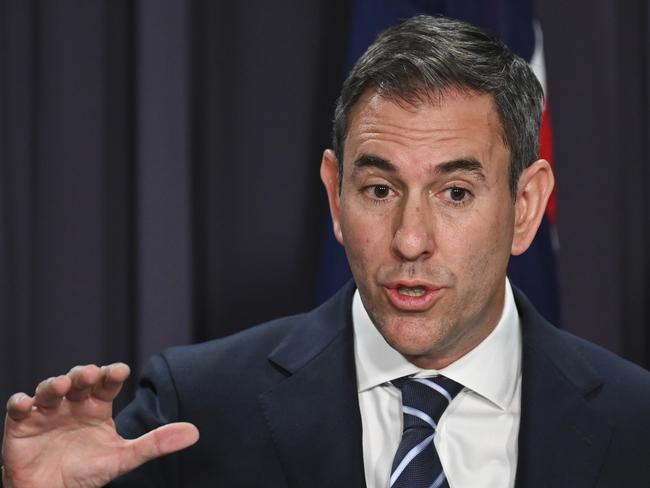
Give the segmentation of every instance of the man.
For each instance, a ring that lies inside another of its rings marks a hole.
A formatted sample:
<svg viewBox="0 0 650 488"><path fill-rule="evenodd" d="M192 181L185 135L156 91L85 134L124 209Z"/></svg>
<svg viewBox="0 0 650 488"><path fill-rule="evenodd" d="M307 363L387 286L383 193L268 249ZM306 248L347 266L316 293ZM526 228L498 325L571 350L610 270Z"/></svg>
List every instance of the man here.
<svg viewBox="0 0 650 488"><path fill-rule="evenodd" d="M571 487L648 486L650 470L645 460L650 429L650 374L544 322L521 293L511 288L505 276L509 255L525 252L539 225L554 182L549 164L536 156L543 93L528 66L492 37L467 24L442 18L416 17L384 32L356 64L345 83L335 112L333 150L324 151L320 173L328 195L336 237L345 248L355 278L326 304L307 314L281 319L218 341L170 350L153 358L145 368L135 400L117 417L117 434L111 418L111 403L129 372L125 365L75 367L69 374L42 382L33 397L18 393L9 400L3 448L5 486L101 486L118 477L115 486L214 486L317 487L334 486Z"/></svg>

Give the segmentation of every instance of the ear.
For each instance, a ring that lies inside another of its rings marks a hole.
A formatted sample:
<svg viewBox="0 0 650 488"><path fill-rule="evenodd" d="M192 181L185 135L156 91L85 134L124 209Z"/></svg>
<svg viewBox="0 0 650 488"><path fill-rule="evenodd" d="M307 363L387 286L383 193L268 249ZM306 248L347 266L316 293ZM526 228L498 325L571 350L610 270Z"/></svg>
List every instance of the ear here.
<svg viewBox="0 0 650 488"><path fill-rule="evenodd" d="M328 149L323 152L320 170L321 179L325 187L327 194L333 226L333 231L336 238L339 243L343 244L343 240L339 217L340 205L339 178L338 161L333 150Z"/></svg>
<svg viewBox="0 0 650 488"><path fill-rule="evenodd" d="M534 162L523 171L518 182L515 206L515 221L513 239L511 251L511 255L520 255L528 249L540 225L550 196L554 185L554 178L550 164L545 160L541 159Z"/></svg>

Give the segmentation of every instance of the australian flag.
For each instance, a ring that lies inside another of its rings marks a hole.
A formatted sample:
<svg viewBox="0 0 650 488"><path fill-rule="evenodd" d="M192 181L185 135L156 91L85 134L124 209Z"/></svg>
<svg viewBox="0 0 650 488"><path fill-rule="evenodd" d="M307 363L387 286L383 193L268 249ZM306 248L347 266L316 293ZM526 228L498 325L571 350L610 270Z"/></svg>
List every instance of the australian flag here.
<svg viewBox="0 0 650 488"><path fill-rule="evenodd" d="M552 139L544 63L542 30L535 18L533 0L356 0L353 7L348 62L348 71L380 32L404 19L421 14L442 15L463 20L484 28L503 41L514 52L528 61L539 79L547 95L542 122L540 156L553 164ZM511 282L524 291L545 318L556 324L560 323L558 290L556 270L556 255L558 244L555 230L556 214L556 193L551 196L543 222L530 248L522 255L511 258L508 273ZM332 234L330 221L328 223L323 254L320 265L317 299L321 303L352 276L344 252Z"/></svg>

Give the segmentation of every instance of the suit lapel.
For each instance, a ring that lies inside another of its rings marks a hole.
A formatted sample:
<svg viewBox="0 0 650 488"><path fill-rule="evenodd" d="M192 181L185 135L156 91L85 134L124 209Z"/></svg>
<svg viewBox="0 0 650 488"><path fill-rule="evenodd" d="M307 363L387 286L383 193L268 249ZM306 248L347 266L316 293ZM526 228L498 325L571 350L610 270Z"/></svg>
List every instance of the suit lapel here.
<svg viewBox="0 0 650 488"><path fill-rule="evenodd" d="M305 319L312 323L298 326L268 358L274 366L286 372L287 378L259 397L284 472L291 487L329 487L333 486L364 487L361 421L359 410L354 362L354 349L350 313L354 284L349 284L331 300Z"/></svg>
<svg viewBox="0 0 650 488"><path fill-rule="evenodd" d="M612 429L603 415L594 411L588 403L588 395L601 387L602 382L588 364L560 337L563 333L545 322L520 292L515 295L523 327L522 376L522 411L519 438L519 458L517 472L517 486L524 488L565 486L575 488L594 487L612 434Z"/></svg>
<svg viewBox="0 0 650 488"><path fill-rule="evenodd" d="M272 366L285 372L288 377L260 396L260 402L281 463L290 487L365 487L363 464L361 420L359 411L354 361L354 348L350 314L354 284L350 283L330 301L306 317L269 357ZM556 487L586 488L595 486L612 433L606 417L594 411L588 403L588 396L601 386L602 382L577 352L569 348L560 331L545 322L523 295L515 289L515 297L523 326L522 379L522 409L516 486L521 488Z"/></svg>

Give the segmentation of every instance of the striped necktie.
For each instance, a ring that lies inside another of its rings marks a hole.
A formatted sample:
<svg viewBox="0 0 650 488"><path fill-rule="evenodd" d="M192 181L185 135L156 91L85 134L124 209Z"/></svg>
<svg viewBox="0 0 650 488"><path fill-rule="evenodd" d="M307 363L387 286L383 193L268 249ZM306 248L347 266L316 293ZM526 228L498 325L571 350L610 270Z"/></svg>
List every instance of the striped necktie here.
<svg viewBox="0 0 650 488"><path fill-rule="evenodd" d="M430 378L403 378L393 381L393 384L402 390L403 416L404 431L393 462L390 481L390 488L440 488L449 487L433 442L438 421L453 398L462 390L463 386L448 378L441 376Z"/></svg>

